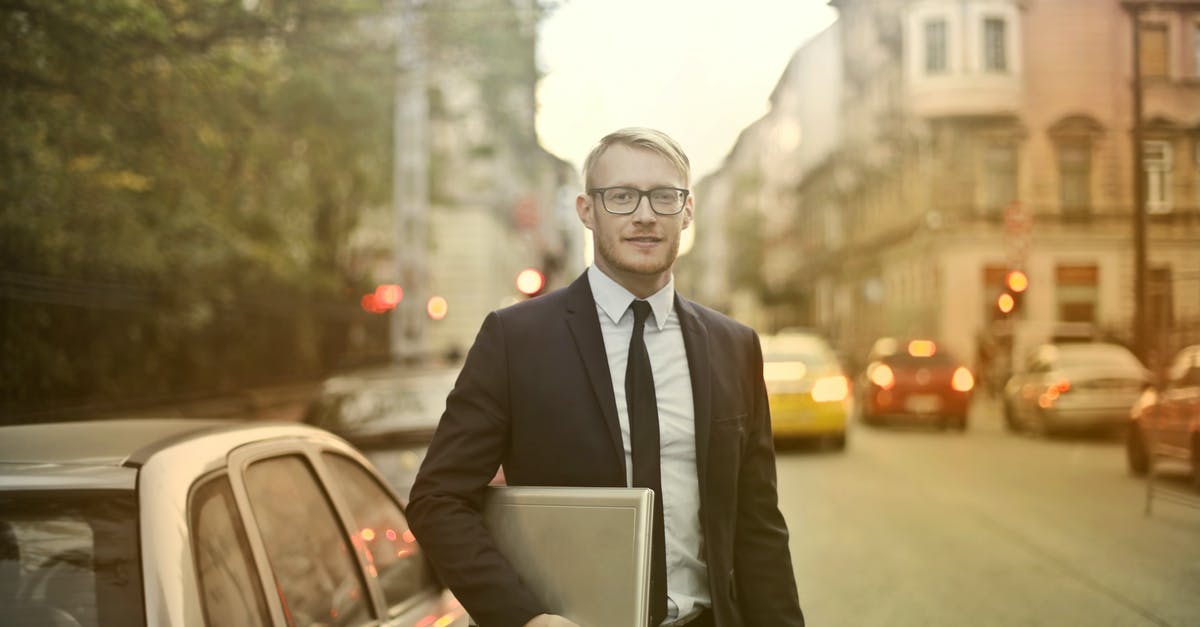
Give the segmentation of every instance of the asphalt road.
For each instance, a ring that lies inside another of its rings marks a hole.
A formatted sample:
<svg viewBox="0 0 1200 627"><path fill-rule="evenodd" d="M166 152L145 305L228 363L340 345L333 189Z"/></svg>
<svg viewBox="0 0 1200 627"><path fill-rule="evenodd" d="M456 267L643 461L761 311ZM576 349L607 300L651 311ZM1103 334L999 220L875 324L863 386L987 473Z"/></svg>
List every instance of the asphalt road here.
<svg viewBox="0 0 1200 627"><path fill-rule="evenodd" d="M1200 501L1181 476L1165 477L1162 486L1189 495L1191 506L1155 497L1150 516L1145 515L1146 483L1127 474L1121 441L1113 439L1083 438L1042 439L1006 433L995 404L979 402L966 434L919 428L869 428L853 424L846 453L799 450L781 450L778 463L781 506L791 530L791 546L802 604L810 625L822 626L1193 626L1200 625Z"/></svg>

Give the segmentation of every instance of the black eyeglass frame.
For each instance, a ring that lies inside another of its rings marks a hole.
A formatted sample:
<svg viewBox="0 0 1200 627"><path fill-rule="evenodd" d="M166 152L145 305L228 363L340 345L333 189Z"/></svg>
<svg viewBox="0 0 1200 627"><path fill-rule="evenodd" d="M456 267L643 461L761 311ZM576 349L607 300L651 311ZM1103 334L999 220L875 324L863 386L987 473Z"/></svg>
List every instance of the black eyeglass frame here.
<svg viewBox="0 0 1200 627"><path fill-rule="evenodd" d="M629 186L612 186L599 188L591 188L587 190L590 195L599 195L602 207L609 213L616 215L630 215L636 212L641 203L644 196L653 213L663 216L672 216L681 213L690 194L690 190L673 187L658 187L647 190L643 190ZM639 194L637 200L630 210L626 212L614 211L608 208L604 199L605 192L613 189L628 190ZM678 209L672 212L662 212L656 209L650 196L655 191L669 190L683 194Z"/></svg>

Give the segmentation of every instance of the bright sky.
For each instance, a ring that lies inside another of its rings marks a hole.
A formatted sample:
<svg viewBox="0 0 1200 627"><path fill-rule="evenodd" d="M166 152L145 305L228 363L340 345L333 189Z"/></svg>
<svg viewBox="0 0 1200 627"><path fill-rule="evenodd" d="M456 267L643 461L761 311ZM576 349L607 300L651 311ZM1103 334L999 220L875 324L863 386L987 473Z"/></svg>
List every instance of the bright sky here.
<svg viewBox="0 0 1200 627"><path fill-rule="evenodd" d="M732 147L740 131L767 112L769 96L794 52L806 41L832 23L837 13L823 0L566 0L542 23L538 64L544 75L539 88L537 126L543 147L579 167L593 144L610 131L627 126L648 126L663 130L679 141L691 159L694 182L717 168Z"/></svg>

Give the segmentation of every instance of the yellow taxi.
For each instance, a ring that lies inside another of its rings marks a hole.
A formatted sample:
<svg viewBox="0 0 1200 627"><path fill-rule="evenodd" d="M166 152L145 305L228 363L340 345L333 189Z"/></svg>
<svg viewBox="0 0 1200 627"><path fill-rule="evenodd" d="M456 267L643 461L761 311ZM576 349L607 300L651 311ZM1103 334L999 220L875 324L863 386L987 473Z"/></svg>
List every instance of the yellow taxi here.
<svg viewBox="0 0 1200 627"><path fill-rule="evenodd" d="M833 349L821 335L811 332L793 331L763 337L764 378L769 399L773 434L777 441L796 439L823 439L839 450L845 449L847 417L850 413L851 398L848 380Z"/></svg>

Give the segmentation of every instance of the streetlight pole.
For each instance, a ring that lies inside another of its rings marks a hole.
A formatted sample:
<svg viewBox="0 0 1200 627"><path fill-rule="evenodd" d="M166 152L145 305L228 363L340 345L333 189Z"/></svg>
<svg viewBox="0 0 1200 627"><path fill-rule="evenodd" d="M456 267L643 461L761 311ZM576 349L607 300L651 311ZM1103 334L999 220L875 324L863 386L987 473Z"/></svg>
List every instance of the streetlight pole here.
<svg viewBox="0 0 1200 627"><path fill-rule="evenodd" d="M398 0L398 22L396 46L396 72L394 116L393 210L394 222L394 255L398 277L407 296L391 314L390 352L394 361L413 362L422 359L426 351L425 303L428 296L426 256L428 188L428 126L429 110L427 90L427 73L424 36L425 26L422 20L420 0Z"/></svg>
<svg viewBox="0 0 1200 627"><path fill-rule="evenodd" d="M1143 132L1143 98L1141 66L1140 17L1142 7L1140 2L1131 0L1122 3L1130 17L1132 36L1132 81L1133 123L1132 132L1134 179L1134 311L1133 334L1136 351L1145 359L1150 348L1146 322L1147 264L1147 210L1146 206L1147 184L1144 163Z"/></svg>

